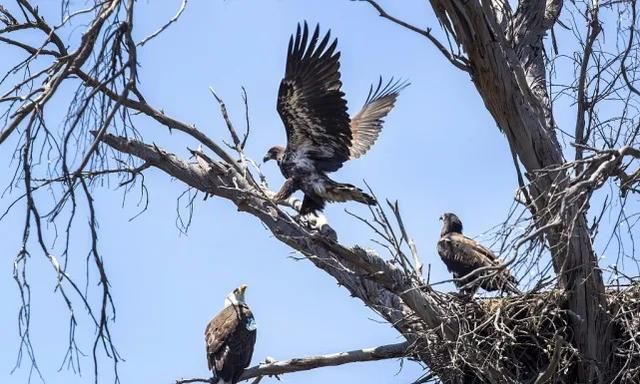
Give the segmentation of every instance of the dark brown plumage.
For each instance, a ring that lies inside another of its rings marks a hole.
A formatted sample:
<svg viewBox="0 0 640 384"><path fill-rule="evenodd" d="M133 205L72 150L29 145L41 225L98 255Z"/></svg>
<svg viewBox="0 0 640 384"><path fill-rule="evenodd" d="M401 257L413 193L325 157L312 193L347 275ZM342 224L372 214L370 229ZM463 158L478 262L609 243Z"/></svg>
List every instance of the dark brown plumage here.
<svg viewBox="0 0 640 384"><path fill-rule="evenodd" d="M523 294L517 287L517 282L508 269L502 267L501 261L494 255L492 251L462 234L462 222L454 213L445 213L441 218L443 225L437 247L438 253L448 269L456 279L455 283L463 294L472 296L480 287L487 291L501 290L519 294ZM468 278L463 278L468 274L482 267L498 267L496 268L489 268Z"/></svg>
<svg viewBox="0 0 640 384"><path fill-rule="evenodd" d="M281 82L278 94L277 108L287 132L287 147L275 146L269 150L263 160L276 160L283 175L287 180L276 196L276 200L284 200L297 190L302 190L305 195L300 213L304 215L323 208L326 201L337 202L352 200L367 204L374 204L375 200L356 186L334 182L325 174L338 170L348 159L361 157L375 142L383 125L383 119L393 107L399 92L408 84L392 81L383 84L381 79L376 88L372 87L362 110L351 120L347 112L347 103L341 90L339 54L336 50L337 39L331 41L329 32L320 40L319 25L310 36L308 27L305 22L303 26L298 25L296 34L289 42L285 75Z"/></svg>
<svg viewBox="0 0 640 384"><path fill-rule="evenodd" d="M215 375L217 384L233 384L237 383L245 368L250 364L256 340L256 325L252 312L244 300L244 295L247 285L242 285L227 296L225 300L225 306L208 324L205 330L205 338L208 367Z"/></svg>

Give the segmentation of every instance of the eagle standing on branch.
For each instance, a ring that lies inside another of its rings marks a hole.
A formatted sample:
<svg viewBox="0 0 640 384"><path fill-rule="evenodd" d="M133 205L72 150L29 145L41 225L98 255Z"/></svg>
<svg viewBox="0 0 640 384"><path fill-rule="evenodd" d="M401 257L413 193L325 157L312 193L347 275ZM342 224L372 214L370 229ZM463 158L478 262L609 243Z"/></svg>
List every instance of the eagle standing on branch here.
<svg viewBox="0 0 640 384"><path fill-rule="evenodd" d="M281 171L286 180L282 188L273 198L277 201L283 201L300 189L305 194L300 211L301 216L323 209L326 202L341 202L352 200L371 205L376 203L375 199L355 186L331 180L326 174L338 170L346 160L360 157L374 144L382 128L383 119L393 107L399 92L409 84L392 80L384 84L380 78L376 88L372 86L363 109L351 119L347 113L347 103L341 90L339 54L336 50L337 38L330 44L330 31L319 42L319 25L310 37L306 21L302 29L299 24L295 38L291 37L289 42L285 74L278 92L277 108L285 127L287 135L287 148L279 146L271 147L262 161L276 160Z"/></svg>
<svg viewBox="0 0 640 384"><path fill-rule="evenodd" d="M234 384L238 382L245 368L250 364L256 340L256 323L251 310L245 302L245 293L247 286L243 284L228 295L225 300L225 306L208 324L205 330L205 338L208 367L215 374L216 384Z"/></svg>
<svg viewBox="0 0 640 384"><path fill-rule="evenodd" d="M438 254L454 277L456 287L460 289L463 295L473 296L479 287L487 291L506 291L518 294L523 294L517 287L517 282L511 273L501 262L490 249L483 246L474 240L467 237L462 234L463 227L460 219L454 213L444 213L440 219L443 223L440 239L437 244ZM488 268L467 278L465 276L482 267Z"/></svg>

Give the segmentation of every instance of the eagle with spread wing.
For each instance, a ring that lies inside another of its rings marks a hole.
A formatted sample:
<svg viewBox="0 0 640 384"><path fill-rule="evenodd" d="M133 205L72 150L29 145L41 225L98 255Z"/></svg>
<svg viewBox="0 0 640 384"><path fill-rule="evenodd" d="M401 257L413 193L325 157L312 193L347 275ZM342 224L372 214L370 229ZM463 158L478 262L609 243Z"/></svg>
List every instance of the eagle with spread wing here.
<svg viewBox="0 0 640 384"><path fill-rule="evenodd" d="M440 257L456 279L454 283L465 296L473 296L479 287L487 291L506 291L518 294L523 294L517 287L517 281L511 273L502 263L491 250L485 247L474 240L463 235L462 232L463 228L461 220L454 213L446 213L440 218L443 222L441 236L437 244L437 250ZM480 268L484 270L471 274Z"/></svg>
<svg viewBox="0 0 640 384"><path fill-rule="evenodd" d="M306 21L303 26L298 25L297 32L289 41L285 75L280 84L277 103L277 108L286 129L287 147L275 146L266 153L263 162L275 159L286 181L275 197L276 202L285 200L298 189L305 192L300 214L305 215L323 209L326 202L342 202L352 200L371 205L375 203L375 199L354 185L335 182L326 175L337 170L348 160L364 155L375 142L382 128L383 119L393 107L400 91L409 84L392 79L384 84L381 78L376 87L372 86L363 108L351 119L347 112L347 103L341 90L339 63L340 52L336 51L337 39L330 40L330 30L321 40L318 25L310 36Z"/></svg>

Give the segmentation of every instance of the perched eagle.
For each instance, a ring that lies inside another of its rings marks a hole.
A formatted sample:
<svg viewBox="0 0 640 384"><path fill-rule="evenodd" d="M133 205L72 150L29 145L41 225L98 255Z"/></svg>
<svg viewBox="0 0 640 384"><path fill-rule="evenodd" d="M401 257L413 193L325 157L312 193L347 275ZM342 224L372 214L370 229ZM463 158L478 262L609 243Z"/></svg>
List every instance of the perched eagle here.
<svg viewBox="0 0 640 384"><path fill-rule="evenodd" d="M479 287L487 291L501 290L519 294L523 294L517 287L517 282L509 270L502 266L501 261L495 256L491 250L483 246L474 240L467 237L462 234L463 227L460 219L454 213L445 213L441 218L443 225L437 246L438 254L456 279L455 283L464 295L473 296ZM467 279L463 277L481 267L490 267Z"/></svg>
<svg viewBox="0 0 640 384"><path fill-rule="evenodd" d="M289 42L285 74L279 88L277 108L286 129L287 147L276 146L269 149L262 161L276 160L286 181L275 197L276 202L284 200L297 190L302 190L305 194L300 212L302 216L323 209L325 202L341 202L353 200L366 204L375 204L375 199L353 185L333 181L326 175L339 169L347 160L360 157L374 144L382 128L383 119L393 107L399 92L409 84L391 80L383 85L382 78L374 89L373 85L362 110L350 119L347 113L347 103L341 90L339 54L336 50L337 38L331 42L329 31L320 41L318 25L311 36L306 21L303 27L299 25L295 37L291 37Z"/></svg>
<svg viewBox="0 0 640 384"><path fill-rule="evenodd" d="M205 338L208 367L215 375L217 384L234 384L238 382L245 368L250 364L256 340L256 323L251 310L245 302L245 293L247 286L243 284L228 295L225 300L225 306L208 324L205 330Z"/></svg>

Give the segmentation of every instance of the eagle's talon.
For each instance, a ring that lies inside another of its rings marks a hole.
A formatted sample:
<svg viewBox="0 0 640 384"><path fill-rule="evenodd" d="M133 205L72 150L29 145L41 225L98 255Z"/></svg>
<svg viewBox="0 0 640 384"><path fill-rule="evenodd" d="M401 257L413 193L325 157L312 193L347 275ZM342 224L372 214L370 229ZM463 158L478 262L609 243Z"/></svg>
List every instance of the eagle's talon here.
<svg viewBox="0 0 640 384"><path fill-rule="evenodd" d="M302 225L309 227L310 229L314 229L313 228L311 224L308 219L308 217L309 215L298 214L293 217L294 220Z"/></svg>

